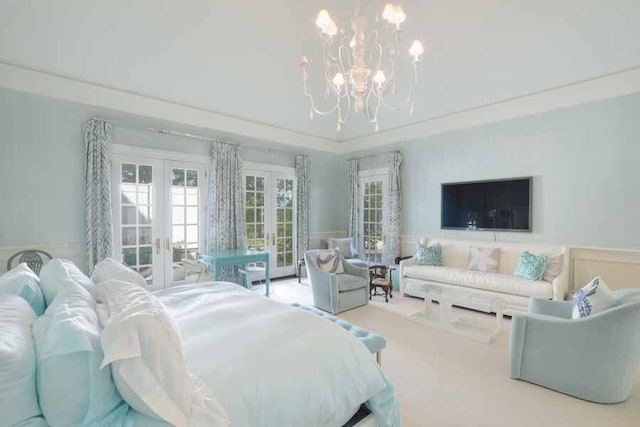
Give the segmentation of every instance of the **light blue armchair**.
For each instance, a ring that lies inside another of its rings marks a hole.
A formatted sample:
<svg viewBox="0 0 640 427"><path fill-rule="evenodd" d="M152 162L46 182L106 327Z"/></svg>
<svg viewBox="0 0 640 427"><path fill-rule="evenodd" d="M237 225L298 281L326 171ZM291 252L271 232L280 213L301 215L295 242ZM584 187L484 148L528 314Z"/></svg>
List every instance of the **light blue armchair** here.
<svg viewBox="0 0 640 427"><path fill-rule="evenodd" d="M523 380L583 399L599 403L618 403L628 398L640 365L640 290L636 289L615 290L620 305L582 319L571 319L573 305L571 301L555 301L531 299L529 305L529 313L525 315L514 315L511 324L510 351L510 378Z"/></svg>
<svg viewBox="0 0 640 427"><path fill-rule="evenodd" d="M306 251L304 256L311 287L314 305L319 308L333 314L337 314L364 305L368 304L369 286L369 273L368 269L355 266L342 259L344 274L334 274L323 271L317 265L316 259L318 251L314 250Z"/></svg>

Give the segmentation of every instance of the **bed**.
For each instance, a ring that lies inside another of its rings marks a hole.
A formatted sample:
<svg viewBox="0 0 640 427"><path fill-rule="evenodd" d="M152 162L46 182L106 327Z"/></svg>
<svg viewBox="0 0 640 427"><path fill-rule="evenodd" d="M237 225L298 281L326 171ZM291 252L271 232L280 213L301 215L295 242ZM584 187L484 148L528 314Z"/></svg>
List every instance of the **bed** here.
<svg viewBox="0 0 640 427"><path fill-rule="evenodd" d="M395 427L400 425L399 406L393 387L382 372L374 357L357 338L342 328L309 312L274 301L230 283L215 282L204 285L181 285L154 293L164 303L179 326L189 370L203 381L224 407L234 426L296 427L311 426L384 426ZM165 427L166 423L131 410L128 417L134 427ZM361 421L364 405L371 412Z"/></svg>

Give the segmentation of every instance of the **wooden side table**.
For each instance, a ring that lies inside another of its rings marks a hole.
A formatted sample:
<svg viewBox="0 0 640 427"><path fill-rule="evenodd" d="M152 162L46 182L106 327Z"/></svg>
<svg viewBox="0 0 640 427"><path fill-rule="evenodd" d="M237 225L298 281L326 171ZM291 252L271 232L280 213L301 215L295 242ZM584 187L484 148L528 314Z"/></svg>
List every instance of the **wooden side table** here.
<svg viewBox="0 0 640 427"><path fill-rule="evenodd" d="M299 258L297 262L296 276L297 274L298 283L301 283L301 271L303 267L306 269L306 265L305 260L304 258Z"/></svg>
<svg viewBox="0 0 640 427"><path fill-rule="evenodd" d="M373 265L369 267L370 283L370 301L374 295L375 296L379 295L380 296L385 295L385 302L389 303L388 302L389 298L392 298L392 285L391 280L387 279L387 267L383 265ZM379 288L383 293L377 293Z"/></svg>

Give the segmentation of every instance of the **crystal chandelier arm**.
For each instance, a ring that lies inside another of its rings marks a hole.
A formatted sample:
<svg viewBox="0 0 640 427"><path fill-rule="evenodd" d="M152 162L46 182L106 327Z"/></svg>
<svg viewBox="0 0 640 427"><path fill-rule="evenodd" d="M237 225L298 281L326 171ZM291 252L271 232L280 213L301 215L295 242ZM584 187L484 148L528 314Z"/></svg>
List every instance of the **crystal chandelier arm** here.
<svg viewBox="0 0 640 427"><path fill-rule="evenodd" d="M418 78L418 61L412 61L413 69L413 80L411 84L406 98L401 104L396 106L392 106L386 103L382 96L382 105L386 108L390 110L398 110L403 108L407 106L411 101L415 87L417 86Z"/></svg>

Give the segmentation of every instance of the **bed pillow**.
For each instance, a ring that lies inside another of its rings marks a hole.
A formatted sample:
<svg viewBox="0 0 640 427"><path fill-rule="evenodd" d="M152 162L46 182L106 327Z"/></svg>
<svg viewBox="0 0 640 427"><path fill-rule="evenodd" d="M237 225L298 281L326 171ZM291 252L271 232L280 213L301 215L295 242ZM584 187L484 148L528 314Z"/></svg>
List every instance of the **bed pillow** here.
<svg viewBox="0 0 640 427"><path fill-rule="evenodd" d="M28 267L26 263L21 263L16 267L0 276L0 295L8 294L18 296L24 299L32 308L38 317L45 311L45 301L42 293L38 276Z"/></svg>
<svg viewBox="0 0 640 427"><path fill-rule="evenodd" d="M93 281L80 270L73 262L62 259L53 259L44 266L40 274L40 283L46 304L50 305L56 296L60 286L72 282L74 282L91 292L95 285Z"/></svg>
<svg viewBox="0 0 640 427"><path fill-rule="evenodd" d="M600 277L596 277L581 289L574 293L573 301L574 299L572 318L577 319L587 317L593 314L604 311L617 305L618 301L614 293L609 289L605 283Z"/></svg>
<svg viewBox="0 0 640 427"><path fill-rule="evenodd" d="M342 264L341 256L339 251L335 249L328 249L330 250L317 251L315 258L316 263L319 269L326 272L336 274L340 274L344 273L344 268Z"/></svg>
<svg viewBox="0 0 640 427"><path fill-rule="evenodd" d="M35 349L31 329L36 316L31 306L21 297L14 295L0 295L0 422L0 427L15 426L33 417L41 416L36 386L36 372Z"/></svg>
<svg viewBox="0 0 640 427"><path fill-rule="evenodd" d="M107 280L116 280L136 284L145 288L149 287L146 280L137 272L125 265L112 258L108 258L101 261L95 266L91 278L96 284Z"/></svg>
<svg viewBox="0 0 640 427"><path fill-rule="evenodd" d="M539 255L533 254L527 251L523 251L513 274L514 276L529 280L538 281L542 280L546 269L548 257L544 255Z"/></svg>
<svg viewBox="0 0 640 427"><path fill-rule="evenodd" d="M443 266L442 257L442 250L440 244L436 244L431 246L426 246L418 242L417 247L416 260L418 265L439 266Z"/></svg>
<svg viewBox="0 0 640 427"><path fill-rule="evenodd" d="M37 384L40 403L44 416L51 427L78 426L122 426L129 408L119 394L112 379L110 367L100 368L104 356L100 344L100 328L95 308L95 301L88 291L70 278L66 282L60 283L56 297L47 309L45 314L36 320L33 327L38 365L37 376Z"/></svg>
<svg viewBox="0 0 640 427"><path fill-rule="evenodd" d="M329 238L328 241L328 249L335 249L339 251L343 258L350 259L357 258L358 254L354 246L353 242L353 238Z"/></svg>
<svg viewBox="0 0 640 427"><path fill-rule="evenodd" d="M229 420L219 404L213 405L219 410L204 409L213 398L206 395L205 387L189 373L183 353L180 332L175 321L161 302L146 289L136 284L113 280L108 280L97 284L96 299L105 306L97 312L104 327L101 336L101 342L104 353L103 368L111 364L114 381L121 395L132 408L148 416L160 419L178 427L187 427L192 416L206 416L209 421L203 424L214 426L228 425Z"/></svg>
<svg viewBox="0 0 640 427"><path fill-rule="evenodd" d="M500 253L500 248L482 248L471 246L469 252L468 269L477 271L494 273L498 272Z"/></svg>

